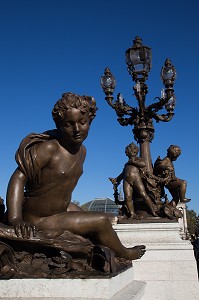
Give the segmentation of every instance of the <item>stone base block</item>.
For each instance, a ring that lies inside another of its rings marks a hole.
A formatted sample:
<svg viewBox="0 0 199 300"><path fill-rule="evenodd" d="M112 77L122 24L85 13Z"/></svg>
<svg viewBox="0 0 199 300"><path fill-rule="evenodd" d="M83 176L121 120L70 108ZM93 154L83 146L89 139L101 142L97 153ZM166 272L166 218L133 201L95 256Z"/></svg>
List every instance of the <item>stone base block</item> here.
<svg viewBox="0 0 199 300"><path fill-rule="evenodd" d="M177 222L168 222L160 223L147 222L149 223L137 222L139 223L127 224L121 224L113 225L114 230L116 231L119 237L124 244L128 246L132 246L134 244L153 244L157 243L159 244L178 243L182 243L182 240L180 236L180 230L179 223Z"/></svg>
<svg viewBox="0 0 199 300"><path fill-rule="evenodd" d="M199 298L199 294L198 283L194 283L189 281L185 282L186 281L148 281L147 284L144 295L142 296L141 300L198 300Z"/></svg>
<svg viewBox="0 0 199 300"><path fill-rule="evenodd" d="M121 299L120 296L124 299L129 299L122 296L128 296L129 292L132 296L134 293L134 298L128 298L131 299L139 300L142 295L143 296L145 283L141 282L134 282L133 279L134 276L133 267L132 267L127 270L114 277L105 279L43 279L20 279L0 280L0 299L29 299L27 300L37 299L37 300L46 298L51 299L66 299L71 300L76 299L80 299L84 300L89 299L109 299L116 300Z"/></svg>
<svg viewBox="0 0 199 300"><path fill-rule="evenodd" d="M181 240L180 233L179 223L175 222L166 223L149 223L127 224L118 224L113 227L117 233L123 244L128 247L142 244L146 245L146 254L139 260L133 261L134 273L134 280L143 281L147 283L142 300L185 300L189 299L194 300L199 299L199 285L197 271L197 267L192 246L189 240Z"/></svg>

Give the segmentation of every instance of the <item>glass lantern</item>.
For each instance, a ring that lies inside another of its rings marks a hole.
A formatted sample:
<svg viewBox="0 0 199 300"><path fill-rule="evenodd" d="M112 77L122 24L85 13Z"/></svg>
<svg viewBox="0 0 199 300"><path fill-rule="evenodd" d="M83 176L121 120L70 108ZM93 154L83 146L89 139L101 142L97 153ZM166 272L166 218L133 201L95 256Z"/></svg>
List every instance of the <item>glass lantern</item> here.
<svg viewBox="0 0 199 300"><path fill-rule="evenodd" d="M151 48L142 45L142 39L138 37L136 37L134 41L133 46L127 50L126 51L125 53L126 57L126 62L129 73L132 76L134 81L138 81L140 80L145 81L148 77L148 72L150 71L151 67L151 61L152 55Z"/></svg>
<svg viewBox="0 0 199 300"><path fill-rule="evenodd" d="M168 100L166 104L165 105L165 109L169 112L173 111L175 107L176 102L176 98L174 94L168 99Z"/></svg>
<svg viewBox="0 0 199 300"><path fill-rule="evenodd" d="M108 94L113 94L116 84L116 81L109 68L107 67L104 72L104 74L101 78L101 85L103 89L105 94L107 95Z"/></svg>
<svg viewBox="0 0 199 300"><path fill-rule="evenodd" d="M176 72L175 68L171 63L170 59L166 59L165 63L161 70L161 78L163 82L163 84L167 87L173 87L174 82L176 78Z"/></svg>

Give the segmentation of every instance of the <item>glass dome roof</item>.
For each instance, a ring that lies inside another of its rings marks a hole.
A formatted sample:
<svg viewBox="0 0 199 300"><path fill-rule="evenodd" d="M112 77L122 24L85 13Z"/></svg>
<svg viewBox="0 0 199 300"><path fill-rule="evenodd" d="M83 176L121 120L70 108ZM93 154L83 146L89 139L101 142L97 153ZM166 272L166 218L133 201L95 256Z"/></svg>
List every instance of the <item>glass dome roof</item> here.
<svg viewBox="0 0 199 300"><path fill-rule="evenodd" d="M115 202L109 198L96 198L82 205L82 208L88 211L93 211L102 212L111 213L115 215L118 215L118 212L119 206L115 204Z"/></svg>

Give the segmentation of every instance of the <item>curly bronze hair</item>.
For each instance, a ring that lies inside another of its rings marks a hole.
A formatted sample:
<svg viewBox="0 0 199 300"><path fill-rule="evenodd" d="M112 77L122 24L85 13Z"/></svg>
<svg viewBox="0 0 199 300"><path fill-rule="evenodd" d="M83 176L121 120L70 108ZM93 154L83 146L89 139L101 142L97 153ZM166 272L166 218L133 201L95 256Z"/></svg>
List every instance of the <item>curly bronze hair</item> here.
<svg viewBox="0 0 199 300"><path fill-rule="evenodd" d="M137 146L133 143L132 143L128 145L127 145L125 149L125 151L129 151L135 153L137 155L139 151L139 147Z"/></svg>
<svg viewBox="0 0 199 300"><path fill-rule="evenodd" d="M169 154L176 156L174 157L178 157L181 153L181 150L179 146L175 145L170 145L170 146L167 150L168 155L171 155Z"/></svg>
<svg viewBox="0 0 199 300"><path fill-rule="evenodd" d="M83 114L85 113L89 113L90 123L90 125L92 121L95 117L96 116L96 112L98 109L96 106L96 102L94 98L89 96L85 96L85 95L82 96L69 92L62 94L62 98L57 101L52 111L52 116L57 128L64 122L66 111L72 109L70 108L75 108L80 110Z"/></svg>

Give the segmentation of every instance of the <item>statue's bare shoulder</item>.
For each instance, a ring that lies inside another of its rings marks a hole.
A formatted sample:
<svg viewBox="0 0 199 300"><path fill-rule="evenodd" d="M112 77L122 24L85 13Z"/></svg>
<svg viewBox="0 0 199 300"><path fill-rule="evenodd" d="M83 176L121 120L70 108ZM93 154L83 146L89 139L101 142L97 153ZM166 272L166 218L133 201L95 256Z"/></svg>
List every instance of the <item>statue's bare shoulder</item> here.
<svg viewBox="0 0 199 300"><path fill-rule="evenodd" d="M52 140L45 141L37 144L35 149L35 153L37 161L41 168L45 167L52 159L57 152L58 154L60 146L57 140L56 139L52 139Z"/></svg>

